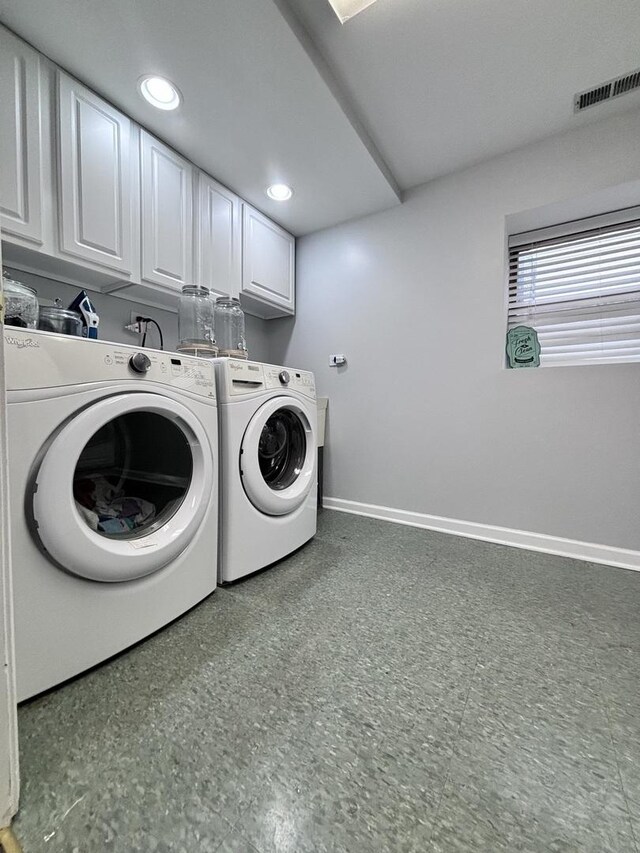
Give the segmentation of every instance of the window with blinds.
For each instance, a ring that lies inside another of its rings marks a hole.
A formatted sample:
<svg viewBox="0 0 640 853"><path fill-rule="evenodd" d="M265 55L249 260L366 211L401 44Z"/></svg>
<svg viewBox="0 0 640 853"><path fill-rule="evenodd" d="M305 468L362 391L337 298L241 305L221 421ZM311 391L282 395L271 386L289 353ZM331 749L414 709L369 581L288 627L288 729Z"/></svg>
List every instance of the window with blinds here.
<svg viewBox="0 0 640 853"><path fill-rule="evenodd" d="M523 325L536 328L541 346L541 365L576 364L640 361L640 208L634 208L509 237L509 275L508 328Z"/></svg>

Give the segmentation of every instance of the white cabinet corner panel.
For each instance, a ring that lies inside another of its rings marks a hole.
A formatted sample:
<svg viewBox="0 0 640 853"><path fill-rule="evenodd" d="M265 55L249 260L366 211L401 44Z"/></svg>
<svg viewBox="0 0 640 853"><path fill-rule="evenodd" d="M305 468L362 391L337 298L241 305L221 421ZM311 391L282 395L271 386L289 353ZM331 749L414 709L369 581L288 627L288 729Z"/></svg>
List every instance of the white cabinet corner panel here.
<svg viewBox="0 0 640 853"><path fill-rule="evenodd" d="M37 245L42 244L42 223L41 219L42 199L41 170L42 138L41 133L40 58L36 52L5 29L0 27L0 102L2 106L2 114L0 120L0 221L3 231L23 238Z"/></svg>
<svg viewBox="0 0 640 853"><path fill-rule="evenodd" d="M11 574L9 542L9 486L7 477L8 463L5 373L4 360L4 348L0 344L0 663L0 828L8 827L18 809L19 791L18 744L17 727L17 707L14 658L12 579ZM0 278L0 303L2 299L2 282ZM4 326L0 321L0 334L4 333ZM0 270L3 264L0 248Z"/></svg>
<svg viewBox="0 0 640 853"><path fill-rule="evenodd" d="M243 207L243 261L242 294L251 313L267 318L295 313L295 241L294 237L246 203Z"/></svg>
<svg viewBox="0 0 640 853"><path fill-rule="evenodd" d="M193 283L193 241L192 224L193 168L190 163L143 130L141 136L142 255L142 278L146 281L180 291L183 285Z"/></svg>
<svg viewBox="0 0 640 853"><path fill-rule="evenodd" d="M131 204L132 186L131 121L106 102L65 74L58 72L58 102L60 171L60 247L62 252L94 262L126 274L132 273L132 235Z"/></svg>
<svg viewBox="0 0 640 853"><path fill-rule="evenodd" d="M241 282L241 238L240 201L238 197L204 173L198 172L198 221L197 238L198 242L197 257L198 263L197 282L211 290L215 295L238 296Z"/></svg>

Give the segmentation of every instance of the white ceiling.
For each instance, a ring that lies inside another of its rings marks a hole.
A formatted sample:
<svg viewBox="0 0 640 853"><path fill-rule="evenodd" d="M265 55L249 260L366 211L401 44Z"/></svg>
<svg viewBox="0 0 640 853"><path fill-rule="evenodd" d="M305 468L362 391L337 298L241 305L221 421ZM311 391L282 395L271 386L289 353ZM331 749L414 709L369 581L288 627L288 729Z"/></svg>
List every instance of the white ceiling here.
<svg viewBox="0 0 640 853"><path fill-rule="evenodd" d="M63 0L0 0L0 20L232 189L298 235L398 203L397 185L404 189L532 141L640 105L638 92L574 116L572 105L573 94L640 66L640 1L631 0L380 0L342 26L325 0ZM141 100L134 84L145 72L166 75L180 87L185 103L175 114L158 112ZM264 188L275 180L290 183L296 191L291 201L281 205L265 197Z"/></svg>
<svg viewBox="0 0 640 853"><path fill-rule="evenodd" d="M298 235L399 202L397 197L272 0L64 0L0 0L0 21L233 190ZM146 103L136 90L137 79L147 73L163 74L179 86L185 101L175 113L161 112ZM270 201L263 190L274 181L292 184L296 194L287 204Z"/></svg>
<svg viewBox="0 0 640 853"><path fill-rule="evenodd" d="M640 94L633 94L574 116L573 94L640 67L640 0L379 0L343 26L324 0L288 0L359 113L360 118L403 190L540 138L602 118L614 112L640 106Z"/></svg>

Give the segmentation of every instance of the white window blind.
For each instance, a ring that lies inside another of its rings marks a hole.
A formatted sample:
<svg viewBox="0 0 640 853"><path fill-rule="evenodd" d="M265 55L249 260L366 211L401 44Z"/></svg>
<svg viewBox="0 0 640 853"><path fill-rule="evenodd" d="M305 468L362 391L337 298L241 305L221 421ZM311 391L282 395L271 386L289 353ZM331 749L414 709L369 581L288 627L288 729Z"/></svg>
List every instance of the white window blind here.
<svg viewBox="0 0 640 853"><path fill-rule="evenodd" d="M640 208L634 208L509 237L509 276L508 327L527 325L537 330L541 348L541 364L546 365L640 361Z"/></svg>

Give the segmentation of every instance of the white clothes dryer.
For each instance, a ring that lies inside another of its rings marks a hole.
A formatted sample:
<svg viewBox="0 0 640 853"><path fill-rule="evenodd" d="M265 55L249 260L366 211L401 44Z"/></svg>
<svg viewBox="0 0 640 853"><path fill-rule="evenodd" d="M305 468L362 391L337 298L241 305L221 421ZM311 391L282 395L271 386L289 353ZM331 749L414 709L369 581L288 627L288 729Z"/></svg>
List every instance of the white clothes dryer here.
<svg viewBox="0 0 640 853"><path fill-rule="evenodd" d="M230 582L265 567L290 554L315 535L317 523L317 423L315 381L312 373L273 365L225 358L215 360L219 404L221 484L219 557L219 581Z"/></svg>
<svg viewBox="0 0 640 853"><path fill-rule="evenodd" d="M212 592L216 586L217 520L218 508L218 431L214 368L208 360L49 333L4 327L5 346L16 667L18 700L24 700L97 664L167 624Z"/></svg>

